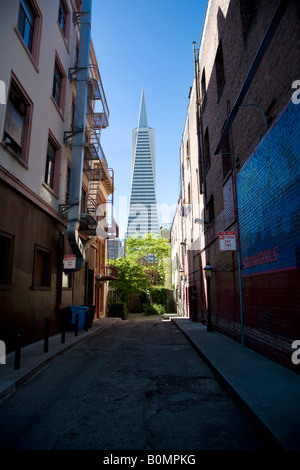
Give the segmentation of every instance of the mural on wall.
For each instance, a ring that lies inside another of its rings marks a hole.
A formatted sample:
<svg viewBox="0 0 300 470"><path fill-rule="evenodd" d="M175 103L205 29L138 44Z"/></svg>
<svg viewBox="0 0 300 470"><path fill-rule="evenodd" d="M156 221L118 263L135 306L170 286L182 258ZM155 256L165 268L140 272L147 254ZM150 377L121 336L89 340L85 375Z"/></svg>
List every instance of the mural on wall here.
<svg viewBox="0 0 300 470"><path fill-rule="evenodd" d="M240 229L242 262L244 275L254 274L269 271L300 268L300 134L299 130L300 114L300 106L290 101L279 117L242 168L237 178L237 189Z"/></svg>

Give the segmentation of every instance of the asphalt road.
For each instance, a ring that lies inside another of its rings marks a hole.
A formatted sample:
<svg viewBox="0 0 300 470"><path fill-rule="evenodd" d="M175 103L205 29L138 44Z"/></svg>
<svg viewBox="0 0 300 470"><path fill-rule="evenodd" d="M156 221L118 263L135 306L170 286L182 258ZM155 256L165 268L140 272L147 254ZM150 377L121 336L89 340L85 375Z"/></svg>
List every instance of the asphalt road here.
<svg viewBox="0 0 300 470"><path fill-rule="evenodd" d="M14 393L0 403L1 450L130 450L162 451L213 450L271 450L270 445L228 394L224 391L208 366L197 353L174 323L161 321L159 317L145 317L131 315L129 319L118 323L85 341L52 362Z"/></svg>

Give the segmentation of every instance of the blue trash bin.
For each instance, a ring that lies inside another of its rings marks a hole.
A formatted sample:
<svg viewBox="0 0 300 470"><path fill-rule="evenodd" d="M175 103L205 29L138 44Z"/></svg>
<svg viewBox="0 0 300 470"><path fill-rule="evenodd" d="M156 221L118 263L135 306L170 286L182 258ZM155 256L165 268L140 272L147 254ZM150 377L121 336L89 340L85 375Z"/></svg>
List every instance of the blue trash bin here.
<svg viewBox="0 0 300 470"><path fill-rule="evenodd" d="M86 322L86 318L87 312L89 309L88 307L82 306L71 306L70 308L72 313L71 324L75 326L76 316L77 313L78 315L78 331L83 331L81 330L85 329Z"/></svg>

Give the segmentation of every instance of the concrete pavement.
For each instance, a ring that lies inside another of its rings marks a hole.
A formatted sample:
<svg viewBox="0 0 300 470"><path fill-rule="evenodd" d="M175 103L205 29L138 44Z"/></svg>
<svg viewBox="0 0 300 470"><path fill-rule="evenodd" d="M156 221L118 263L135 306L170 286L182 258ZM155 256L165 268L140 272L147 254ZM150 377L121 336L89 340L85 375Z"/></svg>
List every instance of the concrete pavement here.
<svg viewBox="0 0 300 470"><path fill-rule="evenodd" d="M240 402L263 427L276 440L280 447L286 450L300 450L300 376L240 344L217 332L207 332L206 327L199 323L195 323L186 318L175 318L171 318L199 352L207 361L217 375L230 390Z"/></svg>
<svg viewBox="0 0 300 470"><path fill-rule="evenodd" d="M277 442L280 448L288 450L300 450L300 376L219 333L215 332L207 332L206 327L201 324L193 322L186 318L171 315L161 319L173 322L184 334L199 353L208 363L223 383L235 397ZM93 322L92 327L86 332L80 330L77 337L73 332L66 332L65 343L61 343L61 334L49 338L48 352L44 352L44 340L22 348L21 353L20 370L14 370L14 353L8 354L6 358L6 364L0 364L0 399L4 398L14 391L46 366L49 362L80 342L121 320L117 318L106 317Z"/></svg>
<svg viewBox="0 0 300 470"><path fill-rule="evenodd" d="M86 339L92 335L99 333L102 330L111 326L115 323L122 320L119 318L115 318L105 317L94 321L91 328L86 331L79 331L76 337L74 331L66 331L65 336L65 341L63 344L61 334L49 337L48 344L48 352L44 352L44 340L39 341L21 349L20 366L19 370L14 370L15 360L15 353L11 353L6 356L6 364L0 364L0 399L2 399L14 391L38 372L48 365L49 362Z"/></svg>

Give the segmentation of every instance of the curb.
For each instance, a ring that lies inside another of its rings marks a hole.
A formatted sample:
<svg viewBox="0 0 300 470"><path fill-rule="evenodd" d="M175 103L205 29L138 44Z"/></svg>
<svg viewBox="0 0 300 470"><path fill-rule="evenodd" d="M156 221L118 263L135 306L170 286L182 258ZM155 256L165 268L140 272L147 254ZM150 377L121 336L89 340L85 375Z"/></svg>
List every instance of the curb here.
<svg viewBox="0 0 300 470"><path fill-rule="evenodd" d="M0 373L0 400L4 399L23 385L55 359L64 354L81 343L99 333L103 330L112 326L116 323L122 320L119 318L103 317L109 318L109 322L103 321L103 319L95 320L89 332L83 331L83 336L70 336L65 339L65 343L61 343L61 336L60 334L49 337L49 350L47 353L43 352L44 339L24 347L21 351L21 366L19 370L14 370L14 361L15 351L7 355L7 363L3 367L9 367L5 372L6 376L3 380ZM22 366L22 357L24 365ZM32 365L29 365L32 360ZM51 350L51 345L53 349Z"/></svg>

